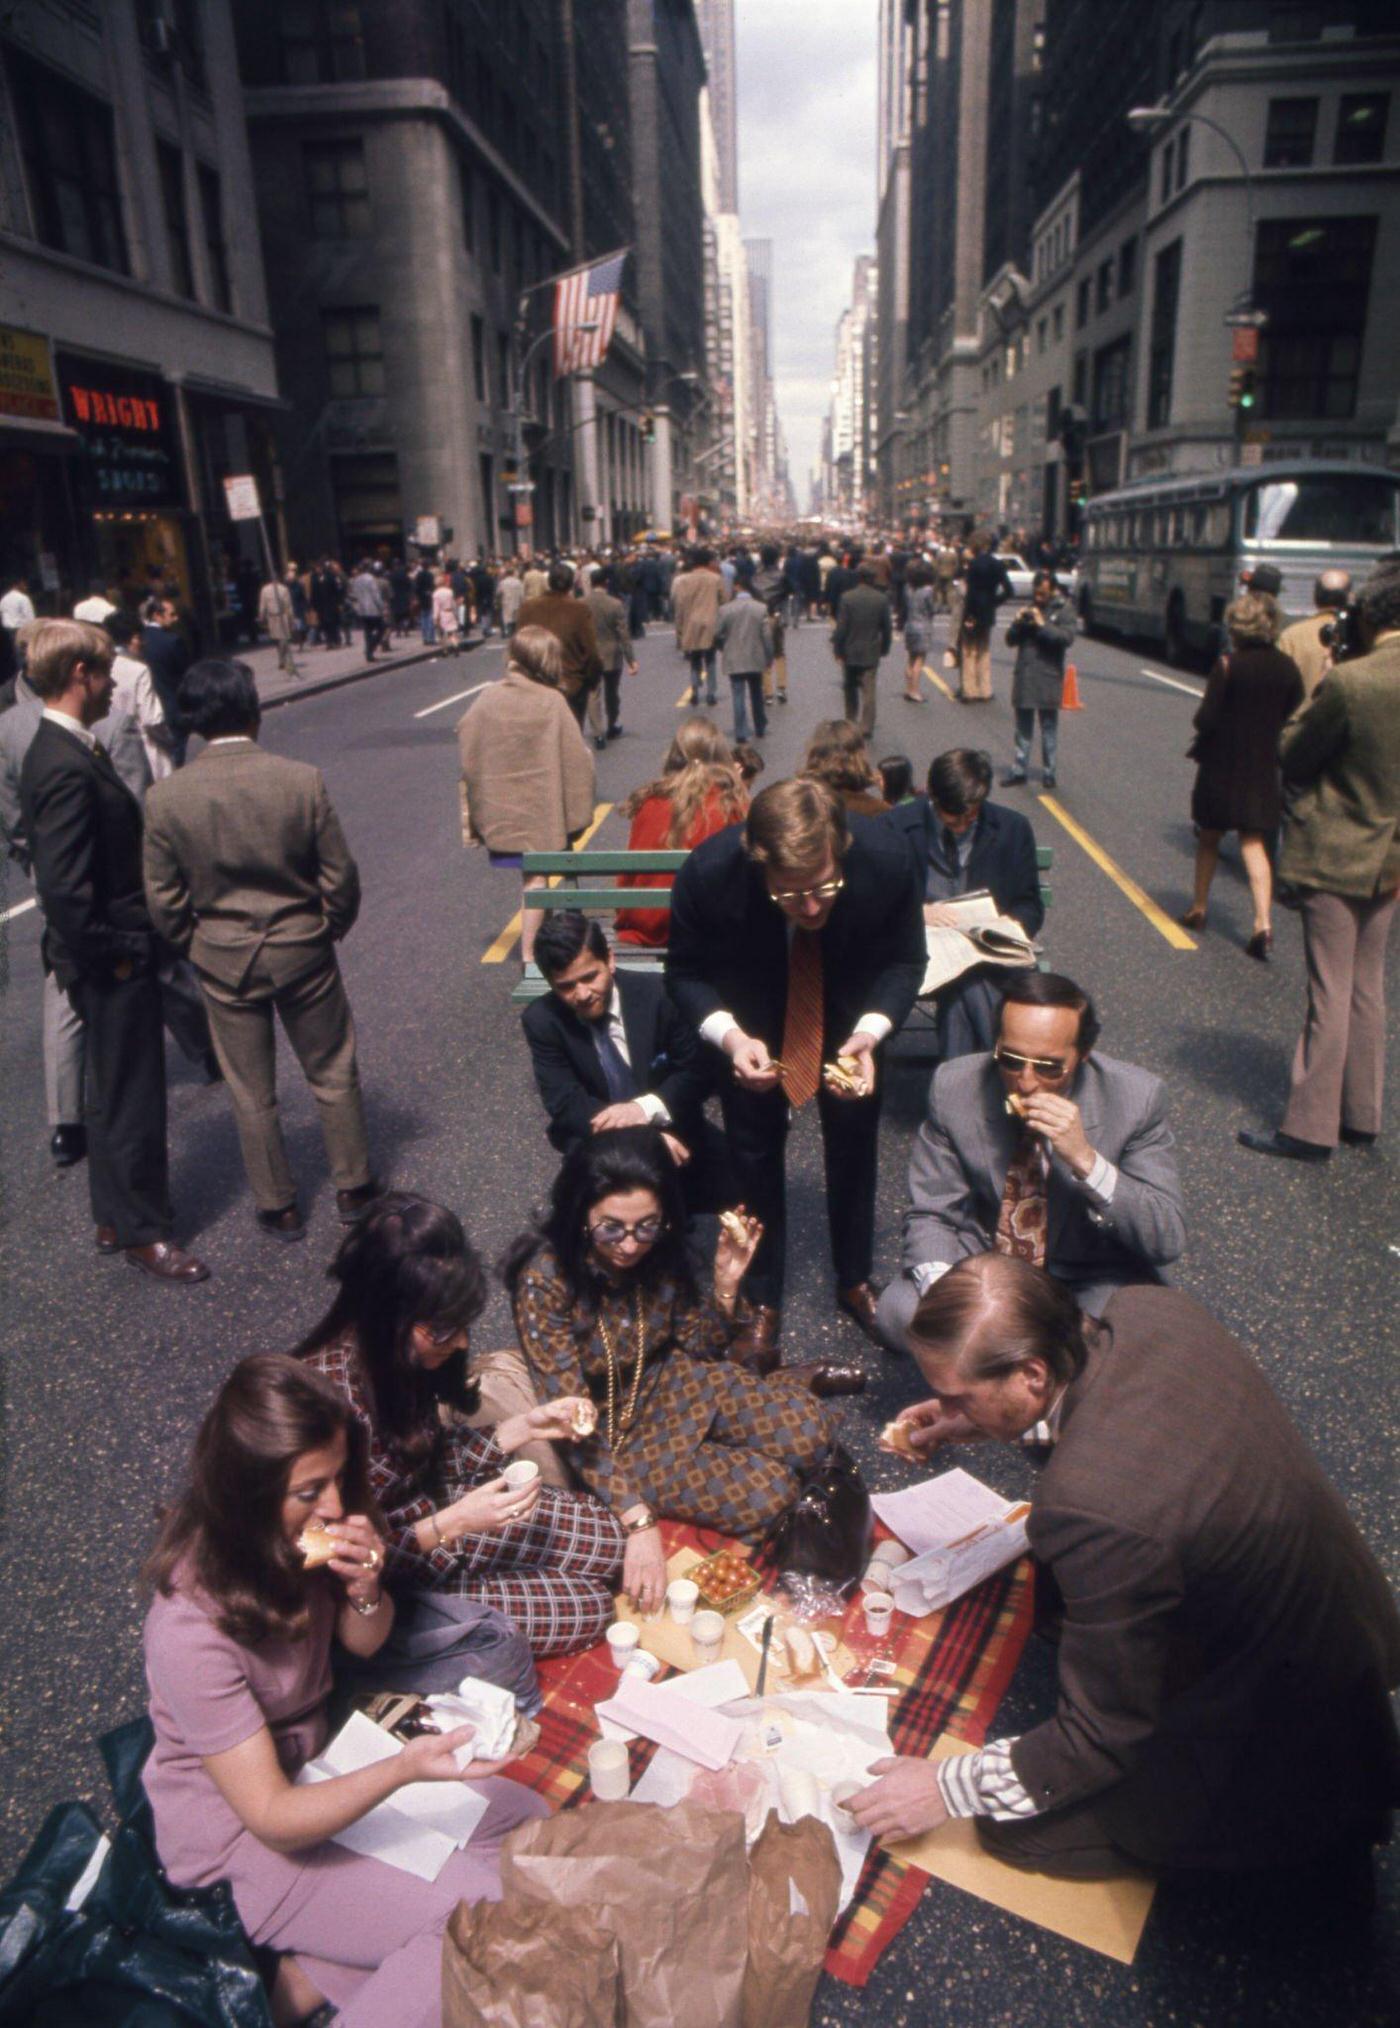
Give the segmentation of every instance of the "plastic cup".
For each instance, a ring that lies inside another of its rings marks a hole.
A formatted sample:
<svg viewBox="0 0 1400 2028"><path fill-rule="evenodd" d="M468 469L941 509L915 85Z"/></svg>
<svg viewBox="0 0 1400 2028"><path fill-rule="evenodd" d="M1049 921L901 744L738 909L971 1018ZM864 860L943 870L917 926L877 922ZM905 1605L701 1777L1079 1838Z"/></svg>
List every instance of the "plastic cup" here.
<svg viewBox="0 0 1400 2028"><path fill-rule="evenodd" d="M679 1578L670 1582L667 1588L667 1604L673 1622L678 1625L689 1625L695 1617L699 1595L698 1585L694 1581L684 1578Z"/></svg>
<svg viewBox="0 0 1400 2028"><path fill-rule="evenodd" d="M601 1801L619 1801L627 1799L630 1789L630 1769L628 1749L622 1742L604 1739L595 1742L589 1747L588 1758L590 1782L595 1797Z"/></svg>
<svg viewBox="0 0 1400 2028"><path fill-rule="evenodd" d="M632 1652L623 1665L621 1673L633 1678L645 1681L652 1681L660 1671L661 1663L657 1657L645 1651L638 1649Z"/></svg>
<svg viewBox="0 0 1400 2028"><path fill-rule="evenodd" d="M866 1593L863 1600L864 1614L867 1631L874 1637L883 1637L890 1629L894 1608L894 1599L890 1593L882 1591Z"/></svg>
<svg viewBox="0 0 1400 2028"><path fill-rule="evenodd" d="M719 1660L724 1638L725 1622L721 1614L710 1609L696 1612L690 1624L693 1651L696 1662L707 1664Z"/></svg>
<svg viewBox="0 0 1400 2028"><path fill-rule="evenodd" d="M618 1622L608 1628L606 1638L614 1665L620 1672L637 1649L640 1637L638 1628L632 1623Z"/></svg>
<svg viewBox="0 0 1400 2028"><path fill-rule="evenodd" d="M538 1465L533 1460L515 1460L506 1467L503 1476L506 1484L514 1491L519 1492L536 1481L540 1477Z"/></svg>

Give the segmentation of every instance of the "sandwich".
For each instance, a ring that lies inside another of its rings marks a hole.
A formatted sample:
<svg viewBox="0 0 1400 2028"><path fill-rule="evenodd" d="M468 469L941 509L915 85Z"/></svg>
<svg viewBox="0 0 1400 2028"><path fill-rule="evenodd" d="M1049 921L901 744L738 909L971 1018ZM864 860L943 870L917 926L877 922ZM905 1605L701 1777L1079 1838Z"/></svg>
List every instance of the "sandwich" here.
<svg viewBox="0 0 1400 2028"><path fill-rule="evenodd" d="M1007 1094L1006 1101L1006 1112L1010 1115L1024 1121L1028 1116L1028 1103L1018 1092L1013 1091Z"/></svg>
<svg viewBox="0 0 1400 2028"><path fill-rule="evenodd" d="M804 1628L795 1625L787 1628L782 1637L785 1656L789 1672L794 1679L802 1680L819 1674L821 1665L820 1658L816 1645L811 1636Z"/></svg>
<svg viewBox="0 0 1400 2028"><path fill-rule="evenodd" d="M305 1570L311 1570L329 1563L337 1553L337 1546L320 1521L312 1520L297 1539L297 1546L303 1556Z"/></svg>
<svg viewBox="0 0 1400 2028"><path fill-rule="evenodd" d="M847 1095L864 1096L867 1091L861 1060L858 1056L837 1056L834 1062L823 1065L823 1075L826 1083L830 1089Z"/></svg>
<svg viewBox="0 0 1400 2028"><path fill-rule="evenodd" d="M723 1230L737 1246L747 1246L749 1239L748 1227L744 1218L738 1211L724 1210L719 1213L719 1222Z"/></svg>
<svg viewBox="0 0 1400 2028"><path fill-rule="evenodd" d="M572 1418L572 1435L578 1439L584 1439L592 1435L596 1430L598 1422L598 1412L595 1404L589 1398L580 1398L575 1402Z"/></svg>
<svg viewBox="0 0 1400 2028"><path fill-rule="evenodd" d="M880 1442L885 1448L906 1459L917 1462L922 1461L922 1455L912 1444L911 1426L906 1420L897 1417L886 1424L880 1432Z"/></svg>

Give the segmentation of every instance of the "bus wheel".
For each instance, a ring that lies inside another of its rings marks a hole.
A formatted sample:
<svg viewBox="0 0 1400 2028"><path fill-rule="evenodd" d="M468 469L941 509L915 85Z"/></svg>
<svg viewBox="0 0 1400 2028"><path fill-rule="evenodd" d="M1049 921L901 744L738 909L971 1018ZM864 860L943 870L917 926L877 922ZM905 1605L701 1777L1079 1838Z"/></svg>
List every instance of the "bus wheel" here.
<svg viewBox="0 0 1400 2028"><path fill-rule="evenodd" d="M1185 665L1188 653L1185 631L1183 604L1179 594L1173 594L1167 606L1164 625L1164 656L1170 666L1181 667Z"/></svg>

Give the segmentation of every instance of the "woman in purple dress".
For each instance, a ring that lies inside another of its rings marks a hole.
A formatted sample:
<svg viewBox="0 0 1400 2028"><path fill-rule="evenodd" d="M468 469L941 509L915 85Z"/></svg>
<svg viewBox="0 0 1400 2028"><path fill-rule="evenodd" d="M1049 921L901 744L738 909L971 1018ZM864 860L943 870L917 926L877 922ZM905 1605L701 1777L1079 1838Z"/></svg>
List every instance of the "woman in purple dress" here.
<svg viewBox="0 0 1400 2028"><path fill-rule="evenodd" d="M481 1763L457 1764L472 1728L416 1738L393 1757L346 1775L297 1786L296 1773L325 1746L333 1641L361 1659L375 1653L389 1635L395 1609L382 1581L385 1546L368 1486L361 1435L345 1399L298 1361L262 1354L237 1365L199 1430L188 1487L165 1519L146 1572L154 1593L143 1633L155 1745L142 1777L153 1809L158 1853L174 1885L192 1889L228 1879L243 1926L254 1943L282 1954L277 1995L284 2018L306 2018L328 2001L342 2028L439 2028L442 1931L458 1900L499 1898L499 1843L511 1827L548 1811L540 1798ZM470 1841L428 1882L331 1841L410 1782L466 1780L488 1798L488 1808ZM309 1524L320 1524L335 1552L322 1567L308 1571L298 1542Z"/></svg>

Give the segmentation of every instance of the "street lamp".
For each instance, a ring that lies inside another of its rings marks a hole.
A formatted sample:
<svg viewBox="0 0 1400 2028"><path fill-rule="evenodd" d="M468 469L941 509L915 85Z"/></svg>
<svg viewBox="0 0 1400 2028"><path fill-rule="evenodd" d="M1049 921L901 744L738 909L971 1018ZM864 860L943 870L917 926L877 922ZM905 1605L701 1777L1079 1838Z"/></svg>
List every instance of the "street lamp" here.
<svg viewBox="0 0 1400 2028"><path fill-rule="evenodd" d="M1226 322L1246 322L1258 328L1266 322L1266 313L1254 309L1252 299L1252 284L1255 243L1255 182L1247 160L1238 142L1226 127L1214 119L1201 113L1175 111L1168 107L1134 107L1126 113L1126 122L1135 132L1151 132L1176 123L1198 124L1206 127L1223 139L1232 152L1239 166L1245 189L1247 245L1244 288L1236 300L1233 312L1227 316Z"/></svg>

